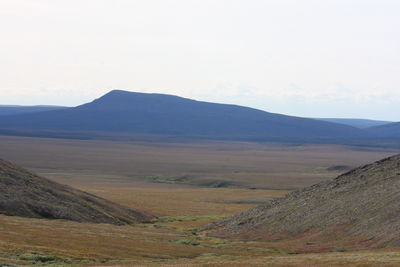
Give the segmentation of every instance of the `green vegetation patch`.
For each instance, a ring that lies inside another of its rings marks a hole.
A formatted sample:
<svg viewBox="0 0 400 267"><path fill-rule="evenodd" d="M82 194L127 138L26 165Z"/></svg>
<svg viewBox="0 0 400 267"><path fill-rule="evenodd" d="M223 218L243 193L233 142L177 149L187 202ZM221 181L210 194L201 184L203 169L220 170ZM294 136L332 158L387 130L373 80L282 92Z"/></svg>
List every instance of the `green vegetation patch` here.
<svg viewBox="0 0 400 267"><path fill-rule="evenodd" d="M193 240L170 240L170 242L184 245L195 246L199 246L201 243L197 241Z"/></svg>
<svg viewBox="0 0 400 267"><path fill-rule="evenodd" d="M238 182L221 180L213 179L203 179L198 181L194 180L188 176L187 175L179 176L163 176L159 175L161 176L146 176L145 179L150 182L154 183L175 184L183 184L201 187L214 188L247 188L247 186Z"/></svg>
<svg viewBox="0 0 400 267"><path fill-rule="evenodd" d="M190 181L188 177L186 176L173 177L161 176L148 176L144 178L151 182L155 183L159 183L176 184L190 184Z"/></svg>
<svg viewBox="0 0 400 267"><path fill-rule="evenodd" d="M45 252L31 251L9 250L0 250L0 267L33 266L77 266L83 264L90 264L98 261L84 258L73 258L60 255L50 254Z"/></svg>
<svg viewBox="0 0 400 267"><path fill-rule="evenodd" d="M222 219L227 217L225 216L218 216L214 215L216 216L168 216L160 217L158 218L158 222L166 223L177 222L197 221L204 220L217 220Z"/></svg>
<svg viewBox="0 0 400 267"><path fill-rule="evenodd" d="M5 251L0 251L0 266L3 267L26 266L24 265L33 266L73 266L81 264L90 263L95 262L87 259L77 258L70 258L62 256L50 254L39 252Z"/></svg>
<svg viewBox="0 0 400 267"><path fill-rule="evenodd" d="M13 264L0 261L0 266L3 267L17 267L18 265Z"/></svg>
<svg viewBox="0 0 400 267"><path fill-rule="evenodd" d="M339 248L336 248L332 251L335 252L346 252L347 250L348 249L341 247L337 247Z"/></svg>
<svg viewBox="0 0 400 267"><path fill-rule="evenodd" d="M211 260L213 259L230 258L236 258L241 256L227 255L223 254L209 253L206 253L202 254L195 259L203 259L203 260L207 259Z"/></svg>

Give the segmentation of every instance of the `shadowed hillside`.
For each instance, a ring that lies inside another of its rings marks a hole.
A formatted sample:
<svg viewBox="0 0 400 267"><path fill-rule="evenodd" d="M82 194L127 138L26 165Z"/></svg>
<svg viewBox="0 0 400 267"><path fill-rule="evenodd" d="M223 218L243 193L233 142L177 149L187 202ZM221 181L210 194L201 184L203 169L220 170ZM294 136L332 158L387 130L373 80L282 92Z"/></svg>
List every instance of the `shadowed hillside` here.
<svg viewBox="0 0 400 267"><path fill-rule="evenodd" d="M319 241L319 247L329 247L340 241L341 245L353 248L374 247L380 247L389 245L398 246L400 242L400 154L356 169L346 173L332 180L293 192L282 198L274 200L209 226L215 235L225 237L248 238L254 240L278 241L280 240L287 241L289 245L291 241L301 242L311 245Z"/></svg>
<svg viewBox="0 0 400 267"><path fill-rule="evenodd" d="M81 133L99 133L109 135L158 135L180 137L240 140L281 141L304 141L322 142L326 140L349 139L357 139L367 135L362 131L350 126L311 119L280 115L241 106L202 102L170 95L137 93L115 90L92 102L73 108L38 113L9 116L0 118L1 132L11 134L16 134L26 131L29 136L39 132L56 135L62 133L66 136Z"/></svg>
<svg viewBox="0 0 400 267"><path fill-rule="evenodd" d="M130 224L148 221L153 217L149 214L129 209L114 203L85 192L71 188L71 187L59 184L38 176L14 165L6 161L0 160L0 214L25 217L55 219L63 219L81 222L103 223L118 224Z"/></svg>

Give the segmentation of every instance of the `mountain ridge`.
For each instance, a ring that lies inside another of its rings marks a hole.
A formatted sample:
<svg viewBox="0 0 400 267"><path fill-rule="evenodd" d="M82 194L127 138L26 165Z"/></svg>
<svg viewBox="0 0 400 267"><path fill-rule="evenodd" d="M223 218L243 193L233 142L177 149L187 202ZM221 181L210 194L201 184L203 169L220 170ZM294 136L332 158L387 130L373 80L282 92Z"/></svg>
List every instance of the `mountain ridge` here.
<svg viewBox="0 0 400 267"><path fill-rule="evenodd" d="M315 118L319 120L331 122L338 123L351 126L362 129L366 129L370 127L379 126L387 124L394 123L391 121L373 120L369 119L365 119L347 118Z"/></svg>
<svg viewBox="0 0 400 267"><path fill-rule="evenodd" d="M367 136L365 132L350 126L343 125L311 119L272 113L260 110L236 105L220 104L198 101L171 95L138 93L119 90L114 90L91 102L72 108L54 111L9 116L0 118L1 130L32 130L94 132L106 132L114 134L147 134L233 140L257 140L261 141L276 140L286 141L335 139L346 138L356 139Z"/></svg>
<svg viewBox="0 0 400 267"><path fill-rule="evenodd" d="M377 136L383 138L400 138L400 122L396 122L388 124L372 127L366 129L369 133Z"/></svg>
<svg viewBox="0 0 400 267"><path fill-rule="evenodd" d="M39 112L56 110L68 108L63 106L42 105L29 106L11 105L0 105L0 116L4 116L20 114L33 113Z"/></svg>

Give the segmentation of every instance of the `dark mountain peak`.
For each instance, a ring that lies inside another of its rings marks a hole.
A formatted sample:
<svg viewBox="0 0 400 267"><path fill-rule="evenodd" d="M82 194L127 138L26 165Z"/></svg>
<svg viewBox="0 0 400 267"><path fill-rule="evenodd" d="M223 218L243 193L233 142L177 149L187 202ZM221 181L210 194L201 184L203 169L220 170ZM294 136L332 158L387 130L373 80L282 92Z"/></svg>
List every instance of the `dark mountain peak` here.
<svg viewBox="0 0 400 267"><path fill-rule="evenodd" d="M141 109L159 105L176 105L183 104L189 102L196 102L196 101L172 95L152 93L147 93L135 92L120 90L113 90L108 93L90 103L82 105L81 107L100 108L104 108L108 109L113 108L120 110L124 109L128 110L141 108Z"/></svg>
<svg viewBox="0 0 400 267"><path fill-rule="evenodd" d="M324 142L328 139L336 141L343 138L358 139L366 134L359 129L349 126L327 122L272 113L243 106L205 102L164 94L142 93L118 90L114 90L89 103L73 108L15 117L6 117L0 118L0 129L8 133L18 131L42 131L54 133L59 132L65 133L72 132L86 134L96 132L100 134L107 133L126 136L127 134L140 135L150 134L188 138L239 140L307 142Z"/></svg>
<svg viewBox="0 0 400 267"><path fill-rule="evenodd" d="M153 99L152 100L170 99L181 100L181 101L190 100L185 98L173 95L156 93L150 93L136 92L121 90L112 90L96 100L118 100L122 101L129 100L129 101L136 100Z"/></svg>
<svg viewBox="0 0 400 267"><path fill-rule="evenodd" d="M134 92L123 90L118 89L114 89L112 90L104 95L104 96L109 95L117 95L130 94L134 94L137 92Z"/></svg>
<svg viewBox="0 0 400 267"><path fill-rule="evenodd" d="M126 97L130 98L139 97L143 95L146 95L146 93L136 92L122 90L116 89L105 94L99 98L97 99L122 99Z"/></svg>
<svg viewBox="0 0 400 267"><path fill-rule="evenodd" d="M107 200L100 198L88 193L60 184L51 181L47 179L34 174L11 163L0 159L0 214L15 216L54 219L63 219L81 222L103 223L118 224L130 224L147 221L153 218L153 216L145 213L127 208Z"/></svg>
<svg viewBox="0 0 400 267"><path fill-rule="evenodd" d="M92 103L101 102L120 101L126 101L128 97L129 101L130 100L139 96L140 94L141 93L121 90L113 90L109 92L98 98L93 101L92 102Z"/></svg>

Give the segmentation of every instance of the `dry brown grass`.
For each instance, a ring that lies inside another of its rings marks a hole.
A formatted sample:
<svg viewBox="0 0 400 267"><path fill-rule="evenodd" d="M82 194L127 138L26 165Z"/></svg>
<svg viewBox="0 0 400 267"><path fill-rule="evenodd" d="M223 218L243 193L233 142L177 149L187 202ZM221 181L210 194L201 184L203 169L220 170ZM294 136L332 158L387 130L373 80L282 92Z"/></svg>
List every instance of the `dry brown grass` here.
<svg viewBox="0 0 400 267"><path fill-rule="evenodd" d="M199 236L191 231L187 231L197 224L201 224L211 221L213 217L192 217L164 218L165 222L161 221L157 223L132 226L116 226L105 224L93 224L56 220L35 219L0 215L0 254L4 256L0 261L22 264L36 263L25 260L23 255L32 254L59 257L67 262L80 264L116 261L142 262L151 261L170 260L182 258L195 258L210 254L235 256L262 255L262 251L257 248L252 249L241 247L231 247L223 241ZM189 224L175 224L175 220L188 220Z"/></svg>
<svg viewBox="0 0 400 267"><path fill-rule="evenodd" d="M77 186L81 184L113 186L140 185L149 176L174 177L187 176L196 181L210 179L234 181L250 186L274 189L289 189L310 185L336 176L340 172L327 170L330 166L343 165L356 167L394 154L398 151L387 149L356 149L351 147L328 145L286 146L271 144L265 144L230 142L210 142L193 144L173 143L130 143L99 141L94 141L9 137L0 137L0 156L17 164L34 170L58 181Z"/></svg>
<svg viewBox="0 0 400 267"><path fill-rule="evenodd" d="M91 224L62 221L54 221L39 219L29 219L17 217L0 216L0 262L6 262L21 265L46 265L46 263L35 262L29 255L40 255L44 257L55 258L60 261L47 263L59 266L70 264L94 266L397 266L400 262L400 248L363 251L293 254L289 251L278 251L269 248L267 244L259 242L235 242L192 236L184 231L188 225L183 228L173 227L173 223L160 223L158 228L153 225L123 226L115 226L104 224Z"/></svg>
<svg viewBox="0 0 400 267"><path fill-rule="evenodd" d="M266 199L281 196L289 192L283 189L309 185L336 176L338 172L326 170L331 166L339 165L358 166L394 154L395 150L363 150L340 146L281 146L265 144L215 142L191 144L129 143L12 137L0 137L0 157L13 161L58 182L74 186L127 206L152 212L165 217L152 224L132 226L119 226L91 224L0 216L0 261L19 265L52 264L58 266L68 264L107 266L305 266L394 266L400 263L399 249L334 253L317 253L290 255L291 251L273 249L273 244L258 242L232 241L209 238L195 229L219 218L240 212ZM144 177L153 175L171 177L188 176L194 179L218 179L242 182L250 186L281 189L277 190L253 190L241 188L207 188L177 184L152 183Z"/></svg>
<svg viewBox="0 0 400 267"><path fill-rule="evenodd" d="M151 212L163 216L193 216L216 215L225 216L232 215L254 206L254 204L246 204L254 200L259 201L265 199L279 197L284 195L290 191L278 190L258 190L217 188L167 187L154 187L142 187L138 188L132 187L128 188L94 187L83 187L84 190L105 198L130 207L136 207L142 210Z"/></svg>
<svg viewBox="0 0 400 267"><path fill-rule="evenodd" d="M305 267L320 267L331 266L329 267L340 266L345 267L350 266L377 267L375 266L390 267L397 267L400 263L400 249L385 249L383 250L375 250L351 252L310 253L309 254L293 255L280 255L247 257L218 258L217 257L211 258L171 262L161 264L161 265L152 263L136 265L131 263L124 265L119 264L119 266L162 266L166 267L171 266L183 266L187 267L198 266L210 266L208 267L227 266L243 267L252 266L268 266Z"/></svg>

